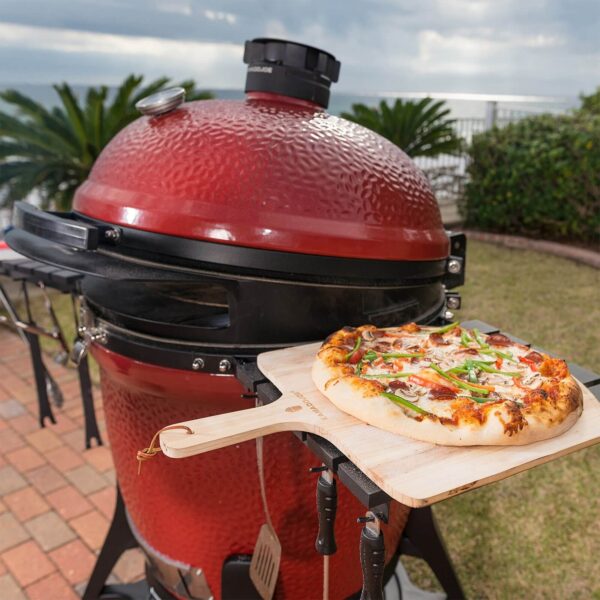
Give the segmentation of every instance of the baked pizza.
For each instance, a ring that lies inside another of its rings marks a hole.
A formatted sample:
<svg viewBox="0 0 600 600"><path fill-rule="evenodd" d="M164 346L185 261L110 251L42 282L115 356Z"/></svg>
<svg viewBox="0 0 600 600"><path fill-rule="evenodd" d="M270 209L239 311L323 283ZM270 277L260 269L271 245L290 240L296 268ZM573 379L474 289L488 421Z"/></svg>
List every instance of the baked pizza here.
<svg viewBox="0 0 600 600"><path fill-rule="evenodd" d="M373 426L415 439L443 445L521 445L556 436L570 428L582 413L583 395L564 361L534 350L499 333L486 335L475 329L466 329L455 323L442 327L426 327L411 323L400 327L383 328L367 325L356 328L346 327L329 336L318 353L312 372L313 380L320 391L341 410Z"/></svg>

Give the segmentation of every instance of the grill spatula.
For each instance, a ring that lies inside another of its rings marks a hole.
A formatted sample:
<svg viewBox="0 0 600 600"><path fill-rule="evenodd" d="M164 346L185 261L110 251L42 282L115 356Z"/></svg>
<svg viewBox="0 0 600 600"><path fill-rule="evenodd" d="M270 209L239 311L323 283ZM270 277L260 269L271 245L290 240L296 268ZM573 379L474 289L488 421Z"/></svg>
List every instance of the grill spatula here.
<svg viewBox="0 0 600 600"><path fill-rule="evenodd" d="M263 437L258 437L256 441L258 471L261 495L265 517L267 522L261 526L252 557L249 571L250 579L263 600L272 600L277 581L282 551L280 542L274 530L267 506L263 459Z"/></svg>
<svg viewBox="0 0 600 600"><path fill-rule="evenodd" d="M249 572L250 578L261 597L265 600L271 600L274 592L277 580L281 556L281 545L276 534L269 523L265 523L261 527L252 557Z"/></svg>

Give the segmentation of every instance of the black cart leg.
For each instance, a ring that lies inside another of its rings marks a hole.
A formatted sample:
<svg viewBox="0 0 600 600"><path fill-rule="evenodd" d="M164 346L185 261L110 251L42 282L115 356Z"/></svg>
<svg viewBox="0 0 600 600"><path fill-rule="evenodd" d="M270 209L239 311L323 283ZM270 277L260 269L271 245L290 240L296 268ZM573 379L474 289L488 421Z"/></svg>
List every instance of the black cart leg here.
<svg viewBox="0 0 600 600"><path fill-rule="evenodd" d="M46 375L46 370L42 358L40 345L38 337L34 333L25 332L25 336L29 344L32 363L38 399L39 411L39 420L41 428L46 426L45 420L48 419L55 425L56 421L49 402Z"/></svg>
<svg viewBox="0 0 600 600"><path fill-rule="evenodd" d="M85 427L85 441L86 449L91 448L91 441L94 437L98 446L102 446L102 441L98 427L94 408L92 388L88 360L85 356L80 362L78 366L79 381L84 413Z"/></svg>
<svg viewBox="0 0 600 600"><path fill-rule="evenodd" d="M400 550L401 554L405 554L424 559L429 565L445 592L449 600L459 600L465 598L465 596L436 524L431 508L430 506L411 510L404 532Z"/></svg>
<svg viewBox="0 0 600 600"><path fill-rule="evenodd" d="M100 598L106 582L118 560L125 551L138 546L127 521L124 503L120 491L117 485L116 506L111 524L103 545L81 600L96 600Z"/></svg>

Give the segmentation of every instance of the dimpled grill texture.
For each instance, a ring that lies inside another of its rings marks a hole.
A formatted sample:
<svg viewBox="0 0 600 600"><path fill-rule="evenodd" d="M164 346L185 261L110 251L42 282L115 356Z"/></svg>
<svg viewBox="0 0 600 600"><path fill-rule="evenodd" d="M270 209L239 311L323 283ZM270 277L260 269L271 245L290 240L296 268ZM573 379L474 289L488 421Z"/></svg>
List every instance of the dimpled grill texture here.
<svg viewBox="0 0 600 600"><path fill-rule="evenodd" d="M160 455L143 464L141 476L137 474L136 451L147 446L155 432L162 427L175 422L251 407L251 401L240 397L243 390L233 377L219 377L145 365L97 347L92 350L101 367L101 381L107 428L119 483L131 519L142 536L151 546L171 559L203 569L215 598L221 598L221 569L228 556L252 553L260 527L265 521L260 495L255 442L248 442L177 461ZM317 530L315 490L318 475L309 474L308 467L316 465L314 456L291 432L267 436L264 441L264 463L267 499L274 526L282 544L283 554L275 598L293 600L320 598L322 590L322 559L314 547ZM358 547L360 532L355 520L366 509L340 484L336 525L337 552L331 559L331 598L345 598L360 589L361 581ZM389 525L385 528L387 561L391 559L408 516L409 508L392 502Z"/></svg>
<svg viewBox="0 0 600 600"><path fill-rule="evenodd" d="M191 102L161 117L142 117L120 132L99 156L89 178L76 193L74 209L88 216L149 231L238 245L322 255L387 259L435 260L448 256L448 240L442 225L439 208L425 176L398 147L367 129L307 105L298 105L276 97L233 101L218 100Z"/></svg>

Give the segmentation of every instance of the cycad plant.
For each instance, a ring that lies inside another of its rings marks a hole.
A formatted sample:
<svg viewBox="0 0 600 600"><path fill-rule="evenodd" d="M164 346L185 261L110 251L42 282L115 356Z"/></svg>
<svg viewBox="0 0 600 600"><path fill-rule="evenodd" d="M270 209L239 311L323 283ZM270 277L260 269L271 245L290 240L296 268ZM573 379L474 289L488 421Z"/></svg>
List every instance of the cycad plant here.
<svg viewBox="0 0 600 600"><path fill-rule="evenodd" d="M386 101L381 101L378 108L374 107L369 107L363 104L352 104L352 113L342 113L342 117L364 126L383 136L398 146L411 157L422 156L433 156L458 152L462 146L462 139L456 135L454 128L454 120L447 118L450 112L443 101L435 101L429 97L418 101L404 100L399 99L390 107Z"/></svg>
<svg viewBox="0 0 600 600"><path fill-rule="evenodd" d="M60 99L60 105L50 109L15 90L0 91L0 99L16 108L14 116L0 111L0 198L5 206L27 197L33 190L37 191L42 207L63 210L70 209L75 190L86 178L94 162L103 148L121 129L140 116L134 105L137 101L169 86L169 78L160 78L142 86L143 76L130 75L112 92L107 86L89 87L82 103L67 83L53 86ZM179 84L186 89L188 99L206 99L213 96L207 92L197 92L193 81L189 80Z"/></svg>

